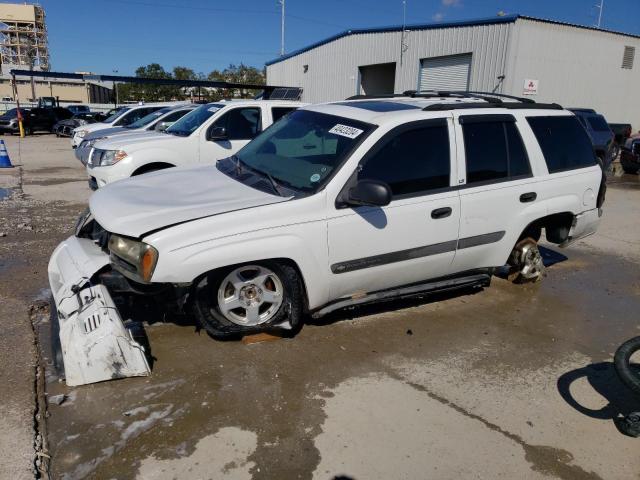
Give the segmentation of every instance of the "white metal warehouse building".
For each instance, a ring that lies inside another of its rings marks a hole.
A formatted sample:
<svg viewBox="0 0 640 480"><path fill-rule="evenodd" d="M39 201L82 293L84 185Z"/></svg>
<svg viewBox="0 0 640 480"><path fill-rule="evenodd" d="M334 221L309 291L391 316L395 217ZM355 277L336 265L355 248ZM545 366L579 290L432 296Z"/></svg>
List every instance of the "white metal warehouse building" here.
<svg viewBox="0 0 640 480"><path fill-rule="evenodd" d="M636 52L640 50L640 36L518 15L513 15L470 21L352 30L344 32L266 63L268 84L303 87L303 101L312 103L340 100L356 94L400 93L409 90L474 90L525 96L541 102L556 102L566 107L589 107L603 113L610 123L632 123L634 130L640 129L640 61L635 62Z"/></svg>

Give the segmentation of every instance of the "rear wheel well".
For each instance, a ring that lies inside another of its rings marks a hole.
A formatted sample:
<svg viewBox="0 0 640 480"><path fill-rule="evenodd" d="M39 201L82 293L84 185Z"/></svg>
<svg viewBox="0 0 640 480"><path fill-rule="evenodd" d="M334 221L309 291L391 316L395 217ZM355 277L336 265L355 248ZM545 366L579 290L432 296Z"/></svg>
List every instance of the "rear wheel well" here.
<svg viewBox="0 0 640 480"><path fill-rule="evenodd" d="M544 228L546 238L549 242L559 244L564 242L568 238L570 230L572 226L574 217L573 213L569 212L562 212L543 217L529 224L523 231L518 240L519 241L525 238L530 237L537 241L540 239L543 227Z"/></svg>
<svg viewBox="0 0 640 480"><path fill-rule="evenodd" d="M132 175L133 176L139 175L163 169L175 167L175 165L169 163L163 162L156 162L147 164L140 167L133 172Z"/></svg>

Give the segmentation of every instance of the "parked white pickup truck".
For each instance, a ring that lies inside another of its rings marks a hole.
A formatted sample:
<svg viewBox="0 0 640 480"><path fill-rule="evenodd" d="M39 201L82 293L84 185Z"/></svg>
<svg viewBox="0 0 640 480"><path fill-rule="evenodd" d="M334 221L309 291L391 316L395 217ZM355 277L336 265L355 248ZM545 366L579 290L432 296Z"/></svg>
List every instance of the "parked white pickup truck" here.
<svg viewBox="0 0 640 480"><path fill-rule="evenodd" d="M181 118L162 133L153 132L126 139L114 138L96 142L87 162L87 168L90 188L95 189L118 180L171 167L193 163L207 162L211 163L234 154L258 134L281 117L305 104L298 102L278 100L239 100L205 104Z"/></svg>
<svg viewBox="0 0 640 480"><path fill-rule="evenodd" d="M232 156L210 165L176 168L119 182L92 195L89 213L79 220L75 235L58 245L49 262L49 278L60 321L60 333L68 384L132 375L145 375L149 371L139 345L127 336L111 295L143 296L156 305L192 312L207 331L218 337L268 331L296 332L307 315L320 316L337 309L394 297L461 288L488 286L495 269L508 265L516 282L539 281L546 270L536 244L544 231L548 242L564 246L597 230L607 187L589 137L574 115L555 104L543 105L524 99L504 102L494 94L437 93L392 98L355 100L305 107L288 115Z"/></svg>

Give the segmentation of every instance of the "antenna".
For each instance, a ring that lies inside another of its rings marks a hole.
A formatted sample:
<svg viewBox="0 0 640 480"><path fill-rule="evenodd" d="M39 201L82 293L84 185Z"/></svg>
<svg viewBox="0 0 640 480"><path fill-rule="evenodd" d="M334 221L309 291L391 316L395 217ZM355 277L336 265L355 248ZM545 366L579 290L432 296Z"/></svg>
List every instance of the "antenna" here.
<svg viewBox="0 0 640 480"><path fill-rule="evenodd" d="M285 51L285 0L278 0L278 2L281 6L281 44L280 55L284 57Z"/></svg>
<svg viewBox="0 0 640 480"><path fill-rule="evenodd" d="M600 0L600 4L595 5L595 7L599 9L598 19L597 24L597 28L601 28L601 24L603 12L604 4L604 0Z"/></svg>

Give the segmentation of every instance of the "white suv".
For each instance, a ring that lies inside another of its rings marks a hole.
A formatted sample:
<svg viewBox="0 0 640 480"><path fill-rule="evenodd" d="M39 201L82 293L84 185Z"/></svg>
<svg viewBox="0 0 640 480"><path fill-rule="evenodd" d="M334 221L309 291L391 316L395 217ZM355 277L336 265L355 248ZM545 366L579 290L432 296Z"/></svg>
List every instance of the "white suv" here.
<svg viewBox="0 0 640 480"><path fill-rule="evenodd" d="M211 163L234 154L264 129L288 113L304 105L303 103L283 100L235 100L230 102L222 101L203 105L181 118L162 133L152 132L127 138L119 137L96 141L88 158L87 167L90 188L96 189L115 181L167 168L194 163L207 162Z"/></svg>
<svg viewBox="0 0 640 480"><path fill-rule="evenodd" d="M78 147L86 135L95 131L115 127L126 126L155 111L167 106L175 106L180 104L184 104L187 102L174 102L170 103L160 103L126 106L121 107L110 116L100 122L83 125L74 129L71 139L72 148L74 149Z"/></svg>
<svg viewBox="0 0 640 480"><path fill-rule="evenodd" d="M524 100L502 101L493 94L438 93L389 98L354 100L305 107L291 114L261 134L239 152L212 165L172 169L114 184L92 195L89 214L78 222L77 234L56 248L49 265L50 282L61 320L61 345L86 341L84 332L65 338L65 324L84 321L96 312L81 305L111 306L111 294L147 295L156 303L192 310L207 331L218 337L272 330L296 332L306 315L321 316L335 309L387 298L461 287L489 285L493 271L508 264L515 281L537 281L545 270L536 244L544 228L547 240L561 246L595 232L600 219L606 184L588 136L574 115L555 104L543 105ZM99 309L103 325L121 324L116 308ZM143 364L131 374L145 374Z"/></svg>

